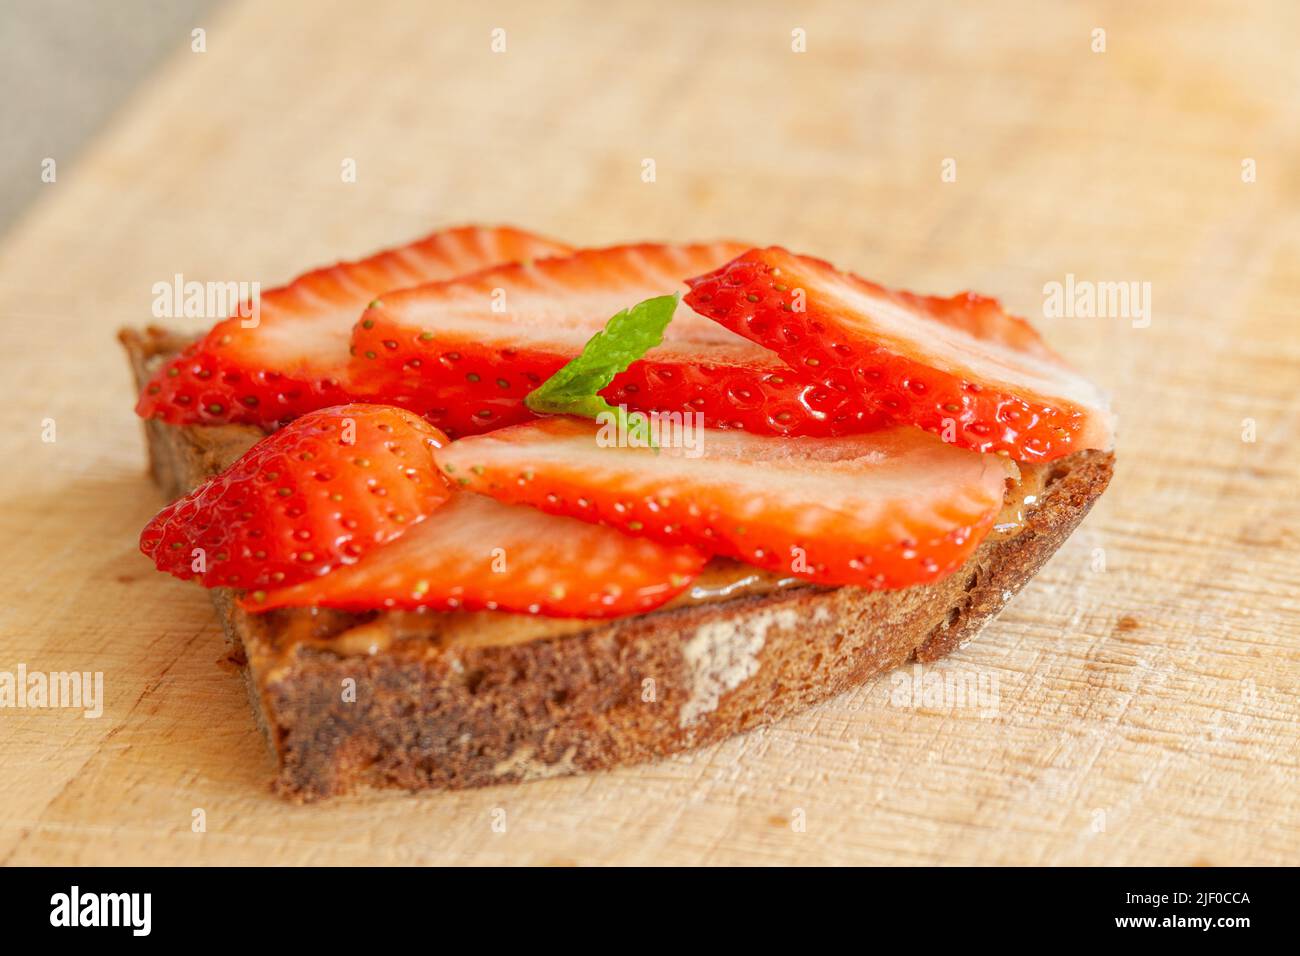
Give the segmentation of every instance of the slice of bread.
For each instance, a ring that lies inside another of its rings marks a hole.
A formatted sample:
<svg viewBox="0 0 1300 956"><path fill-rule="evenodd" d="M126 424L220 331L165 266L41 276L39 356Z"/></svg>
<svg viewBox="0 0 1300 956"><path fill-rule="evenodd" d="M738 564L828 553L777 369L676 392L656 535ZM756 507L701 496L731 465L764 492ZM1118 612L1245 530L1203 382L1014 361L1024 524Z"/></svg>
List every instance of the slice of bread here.
<svg viewBox="0 0 1300 956"><path fill-rule="evenodd" d="M294 609L251 615L239 610L228 591L211 592L224 629L246 661L245 676L254 709L279 763L275 791L295 801L309 801L365 787L417 789L471 787L607 768L699 747L809 707L910 660L934 661L973 637L1035 573L1085 516L1112 476L1113 454L1084 450L1049 465L1025 469L1025 487L1011 490L998 528L957 572L934 584L892 591L821 587L773 578L736 563L714 562L687 598L649 614L606 622L553 620L498 613L344 613ZM145 424L152 477L169 500L180 496L242 454L262 433L245 427L172 427L151 420ZM158 329L120 333L138 382L185 341Z"/></svg>

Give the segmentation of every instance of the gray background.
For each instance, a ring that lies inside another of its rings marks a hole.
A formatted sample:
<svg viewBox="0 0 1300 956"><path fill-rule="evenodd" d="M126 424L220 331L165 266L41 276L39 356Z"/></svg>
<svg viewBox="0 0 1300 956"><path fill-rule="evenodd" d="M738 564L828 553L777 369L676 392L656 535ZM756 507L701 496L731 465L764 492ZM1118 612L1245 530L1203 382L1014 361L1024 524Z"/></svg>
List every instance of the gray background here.
<svg viewBox="0 0 1300 956"><path fill-rule="evenodd" d="M61 172L73 164L79 152L134 90L167 55L188 47L192 28L207 25L220 4L219 0L0 0L0 129L5 147L0 152L0 233L8 229L41 191L41 160L53 156Z"/></svg>

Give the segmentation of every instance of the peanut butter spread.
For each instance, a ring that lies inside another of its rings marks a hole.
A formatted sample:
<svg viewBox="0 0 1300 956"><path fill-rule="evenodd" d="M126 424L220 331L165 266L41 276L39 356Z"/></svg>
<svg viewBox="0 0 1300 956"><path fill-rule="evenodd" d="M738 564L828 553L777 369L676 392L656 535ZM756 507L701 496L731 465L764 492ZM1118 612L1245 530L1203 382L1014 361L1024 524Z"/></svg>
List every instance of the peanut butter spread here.
<svg viewBox="0 0 1300 956"><path fill-rule="evenodd" d="M1020 533L1028 516L1040 502L1050 482L1053 468L1051 464L1019 463L1020 478L1016 481L1009 483L1003 506L996 519L987 539L995 541L1008 539Z"/></svg>

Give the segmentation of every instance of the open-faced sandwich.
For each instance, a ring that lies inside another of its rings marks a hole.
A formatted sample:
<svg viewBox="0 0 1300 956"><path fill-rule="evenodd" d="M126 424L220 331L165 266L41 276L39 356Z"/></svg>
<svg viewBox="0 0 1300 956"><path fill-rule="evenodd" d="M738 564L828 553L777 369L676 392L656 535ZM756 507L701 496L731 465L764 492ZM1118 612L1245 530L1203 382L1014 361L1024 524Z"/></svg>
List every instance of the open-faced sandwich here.
<svg viewBox="0 0 1300 956"><path fill-rule="evenodd" d="M804 708L911 659L935 660L975 634L1038 569L1088 511L1111 477L1113 422L1104 397L995 300L967 293L944 299L891 290L782 248L731 243L643 244L580 250L511 228L457 228L369 258L308 273L193 341L156 329L122 332L137 377L154 478L172 502L143 529L140 546L160 569L210 588L224 628L244 658L252 703L279 761L278 792L305 801L365 786L410 788L474 786L604 768L702 745Z"/></svg>

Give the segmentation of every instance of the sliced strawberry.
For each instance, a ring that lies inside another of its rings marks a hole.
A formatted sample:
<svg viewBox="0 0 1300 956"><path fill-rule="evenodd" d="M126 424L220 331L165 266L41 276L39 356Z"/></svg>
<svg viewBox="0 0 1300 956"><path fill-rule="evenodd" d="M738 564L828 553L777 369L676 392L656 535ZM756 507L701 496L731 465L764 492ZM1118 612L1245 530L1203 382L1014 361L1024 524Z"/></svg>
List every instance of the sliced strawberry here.
<svg viewBox="0 0 1300 956"><path fill-rule="evenodd" d="M699 245L635 245L580 251L570 256L499 267L459 279L387 295L366 311L354 332L350 382L357 396L390 403L421 413L453 437L482 432L534 418L522 403L527 394L579 353L614 314L644 299L676 291L688 276L737 256L745 247L731 242ZM680 305L661 344L617 378L602 394L609 402L643 410L701 412L708 425L779 434L826 434L865 429L880 422L866 417L839 393L793 374L776 356Z"/></svg>
<svg viewBox="0 0 1300 956"><path fill-rule="evenodd" d="M347 405L312 412L259 442L225 471L162 510L141 532L140 548L159 568L185 580L197 575L206 587L256 588L292 584L352 563L379 545L396 538L442 504L451 492L432 460L431 450L447 441L443 434L416 416L399 409L369 405Z"/></svg>
<svg viewBox="0 0 1300 956"><path fill-rule="evenodd" d="M567 246L510 227L494 228L465 227L440 231L409 245L307 273L286 286L262 293L258 313L247 320L235 315L218 323L208 335L157 371L144 388L136 409L139 415L178 424L216 424L235 423L271 426L311 410L350 400L342 381L346 371L351 328L368 302L390 290L469 273L495 264L569 252Z"/></svg>
<svg viewBox="0 0 1300 956"><path fill-rule="evenodd" d="M976 455L908 426L841 438L770 438L734 431L702 430L697 444L660 439L657 448L611 447L606 432L585 419L549 418L454 442L434 454L446 474L465 489L608 525L667 543L684 544L818 582L892 588L935 580L957 568L986 534L1003 501L1006 480L1016 467L1001 457Z"/></svg>
<svg viewBox="0 0 1300 956"><path fill-rule="evenodd" d="M981 452L1003 452L1020 461L1052 460L1084 448L1106 448L1111 444L1112 420L1103 395L1056 356L1024 320L1008 315L995 300L966 294L944 299L892 291L812 259L775 247L753 250L709 274L693 279L686 300L694 309L781 356L800 375L810 376L840 394L867 401L867 409L942 435L947 441Z"/></svg>
<svg viewBox="0 0 1300 956"><path fill-rule="evenodd" d="M242 604L251 611L291 606L320 606L356 611L377 609L498 610L566 617L605 618L648 611L681 593L703 566L704 556L688 547L669 547L573 519L549 515L525 506L509 505L472 493L458 493L433 515L401 537L352 565L292 587L246 597Z"/></svg>

